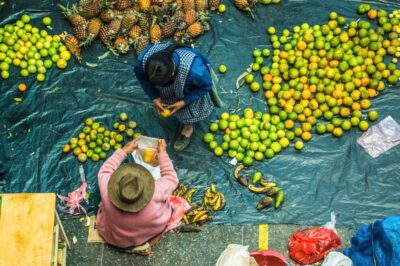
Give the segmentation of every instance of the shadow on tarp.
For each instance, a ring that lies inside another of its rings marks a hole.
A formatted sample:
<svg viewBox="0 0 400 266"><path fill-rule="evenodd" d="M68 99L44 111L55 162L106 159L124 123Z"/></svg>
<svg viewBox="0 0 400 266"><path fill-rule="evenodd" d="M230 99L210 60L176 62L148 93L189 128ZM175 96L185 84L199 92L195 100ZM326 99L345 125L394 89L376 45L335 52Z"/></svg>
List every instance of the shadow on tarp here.
<svg viewBox="0 0 400 266"><path fill-rule="evenodd" d="M94 45L82 53L85 62L99 65L95 68L77 64L73 59L65 70L52 69L48 72L46 82L38 83L34 77L20 78L18 69L11 67L11 79L1 80L0 89L1 96L0 169L0 192L55 192L64 195L80 187L78 163L74 155L62 153L62 146L81 131L83 119L90 117L109 128L117 121L119 113L125 112L138 123L138 132L153 137L165 138L171 148L179 124L172 118L162 119L157 116L150 101L140 87L133 73L135 58L132 51L127 55L118 57L110 55L101 61L97 58L107 51L97 40ZM400 193L399 147L394 148L373 160L355 141L363 133L353 128L341 138L334 138L329 135L315 136L300 153L295 151L292 144L273 159L256 162L249 172L259 170L286 192L286 199L281 210L270 209L258 211L254 208L261 196L253 194L239 185L232 177L233 167L227 162L231 159L225 155L217 159L202 141L202 136L208 129L208 120L197 125L193 141L186 151L175 154L169 148L169 153L177 169L180 181L189 187L198 189L193 198L193 202L200 202L206 187L213 182L219 191L225 194L227 204L224 210L214 215L212 223L231 224L289 223L319 225L329 220L330 211L338 213L337 226L357 227L397 212ZM361 2L336 0L326 1L296 1L282 0L281 4L257 7L254 21L234 8L231 3L227 3L228 9L224 15L214 15L212 21L213 30L198 38L196 48L208 56L215 67L221 64L227 65L227 73L219 76L220 95L225 104L224 108L213 112L209 120L215 120L221 112L236 109L235 79L252 63L251 51L255 48L271 48L266 31L267 27L274 26L280 31L306 22L311 25L327 23L328 13L334 10L349 20L357 20L356 8ZM66 1L49 1L29 2L17 0L5 2L0 8L1 25L14 22L25 12L32 16L31 24L41 27L41 18L49 15L53 20L53 30L48 30L52 34L57 34L65 30L71 31L71 27L58 10L57 3L65 5ZM372 108L378 111L381 119L390 115L400 123L399 85L385 90L372 101ZM250 107L266 112L266 106L262 91L251 93L246 86L239 90L240 108ZM97 173L102 163L86 162L84 167L92 196L88 210L94 212L99 198L97 191ZM400 8L400 3L393 1L362 1L376 8L381 8L391 12ZM24 93L18 92L17 85L23 81L29 89ZM24 100L18 103L14 102L16 96ZM5 125L9 130L2 130Z"/></svg>

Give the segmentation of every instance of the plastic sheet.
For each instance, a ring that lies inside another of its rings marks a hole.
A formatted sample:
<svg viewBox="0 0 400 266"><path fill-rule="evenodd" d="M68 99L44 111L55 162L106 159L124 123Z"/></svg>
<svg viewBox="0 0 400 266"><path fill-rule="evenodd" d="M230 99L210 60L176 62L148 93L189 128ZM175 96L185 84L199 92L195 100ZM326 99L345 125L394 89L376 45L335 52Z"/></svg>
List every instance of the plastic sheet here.
<svg viewBox="0 0 400 266"><path fill-rule="evenodd" d="M355 140L363 133L353 128L338 139L329 135L315 136L301 152L296 152L291 145L273 159L254 164L250 172L259 170L286 192L285 202L280 210L268 209L258 212L255 207L260 197L241 187L232 177L233 168L229 163L229 157L215 157L202 140L202 136L208 128L207 120L196 126L193 141L186 151L174 154L171 148L178 131L178 124L174 118L160 118L134 76L133 68L136 60L132 50L128 55L117 57L111 54L102 60L97 59L107 51L97 40L92 47L83 51L84 62L98 65L93 67L71 61L65 70L52 69L43 83L38 82L33 78L20 78L17 70L12 67L9 80L0 80L1 103L0 108L0 192L54 192L64 195L80 186L78 171L79 164L74 156L61 153L62 146L79 133L84 119L90 117L110 128L122 111L138 123L138 132L148 136L166 139L181 182L198 190L193 197L193 202L201 202L204 190L212 183L226 196L227 206L213 217L212 223L235 224L290 223L320 225L329 218L329 212L333 210L338 214L337 226L357 227L396 212L400 195L399 168L398 160L400 153L398 145L373 160ZM211 23L213 29L197 39L196 48L208 56L214 68L223 63L228 69L224 75L218 74L219 80L217 87L225 107L215 110L209 119L214 121L221 112L249 107L266 112L267 108L261 91L252 94L245 86L236 91L235 80L249 66L253 59L251 53L254 48L271 48L266 31L267 27L274 26L280 31L306 22L311 25L326 23L330 11L335 11L349 20L358 20L356 9L361 1L282 0L280 4L264 6L257 5L254 21L234 8L231 1L225 1L227 12L222 15L214 14ZM12 0L0 7L0 20L2 25L15 22L23 13L29 13L32 18L31 24L41 27L41 18L48 15L53 19L53 30L48 30L53 34L72 30L69 24L59 11L57 4L67 5L67 1L34 1ZM399 87L386 88L378 97L372 100L373 109L377 110L382 118L391 115L396 121L400 121ZM86 162L84 166L91 195L89 211L93 212L99 200L96 196L97 176L101 163ZM371 4L374 8L381 8L391 12L395 9L400 9L400 3L396 0L362 2ZM23 93L17 91L17 87L23 81L29 89ZM16 96L23 99L17 104L13 101ZM3 130L4 124L9 130Z"/></svg>

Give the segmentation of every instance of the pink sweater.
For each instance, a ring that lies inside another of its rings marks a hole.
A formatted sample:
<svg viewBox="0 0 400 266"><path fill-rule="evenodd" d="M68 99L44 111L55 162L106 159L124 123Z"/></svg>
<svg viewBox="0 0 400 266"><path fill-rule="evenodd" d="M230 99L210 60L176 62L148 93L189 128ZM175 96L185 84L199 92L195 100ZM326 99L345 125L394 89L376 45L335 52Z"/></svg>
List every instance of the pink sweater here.
<svg viewBox="0 0 400 266"><path fill-rule="evenodd" d="M107 243L122 248L126 248L132 246L140 245L164 231L171 216L172 210L168 202L169 197L177 186L178 179L171 160L166 152L159 153L158 156L161 172L161 178L155 181L155 189L154 194L150 203L137 213L131 213L120 210L114 206L108 198L107 187L108 182L113 172L119 167L121 163L127 156L122 149L118 149L114 153L102 166L98 175L98 183L102 199L99 205L99 209L96 222L98 231Z"/></svg>

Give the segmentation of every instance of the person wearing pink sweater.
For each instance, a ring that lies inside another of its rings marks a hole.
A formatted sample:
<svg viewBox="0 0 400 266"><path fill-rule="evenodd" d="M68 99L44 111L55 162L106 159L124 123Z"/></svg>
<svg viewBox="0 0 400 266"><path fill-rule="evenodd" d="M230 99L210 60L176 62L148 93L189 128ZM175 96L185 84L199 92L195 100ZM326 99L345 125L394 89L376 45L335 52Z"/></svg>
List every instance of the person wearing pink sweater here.
<svg viewBox="0 0 400 266"><path fill-rule="evenodd" d="M114 153L102 166L98 174L98 183L101 196L96 222L98 231L107 243L122 249L126 252L147 255L151 253L151 249L149 243L151 239L159 239L166 228L167 224L171 217L172 210L168 200L172 193L178 185L178 179L172 163L166 151L167 146L164 139L159 140L157 156L161 172L161 178L154 180L151 174L147 169L140 165L131 163L127 163L121 166L122 161L138 147L137 141L140 137L126 144L122 149L117 149Z"/></svg>

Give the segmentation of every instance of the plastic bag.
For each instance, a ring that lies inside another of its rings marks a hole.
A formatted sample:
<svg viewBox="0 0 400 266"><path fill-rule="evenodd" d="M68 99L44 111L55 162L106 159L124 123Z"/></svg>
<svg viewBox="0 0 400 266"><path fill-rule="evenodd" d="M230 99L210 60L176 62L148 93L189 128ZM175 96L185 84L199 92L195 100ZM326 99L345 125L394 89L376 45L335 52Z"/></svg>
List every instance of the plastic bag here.
<svg viewBox="0 0 400 266"><path fill-rule="evenodd" d="M248 246L244 246L236 244L229 244L227 248L222 252L216 264L216 266L249 266L250 264L250 255L248 251Z"/></svg>
<svg viewBox="0 0 400 266"><path fill-rule="evenodd" d="M368 153L371 157L375 158L383 153L388 150L399 144L400 144L400 126L390 115L377 124L373 126L361 136L359 137L357 141Z"/></svg>
<svg viewBox="0 0 400 266"><path fill-rule="evenodd" d="M396 266L400 265L400 216L388 216L382 220L378 220L369 225L361 227L356 234L351 240L351 247L344 249L344 254L351 258L355 265L371 266L378 265Z"/></svg>
<svg viewBox="0 0 400 266"><path fill-rule="evenodd" d="M135 163L139 164L145 167L153 175L154 181L161 177L160 168L159 164L156 157L158 144L158 139L145 136L141 136L137 143L139 148L132 153Z"/></svg>
<svg viewBox="0 0 400 266"><path fill-rule="evenodd" d="M350 258L339 252L331 251L326 257L321 266L352 266L353 264Z"/></svg>
<svg viewBox="0 0 400 266"><path fill-rule="evenodd" d="M299 230L295 232L293 236L289 239L288 246L289 254L292 259L302 264L310 264L320 260L324 258L326 254L330 252L332 248L337 248L341 247L341 242L337 234L336 234L334 226L336 221L334 213L331 213L331 222L327 223L324 227L316 228L311 228L303 230Z"/></svg>

